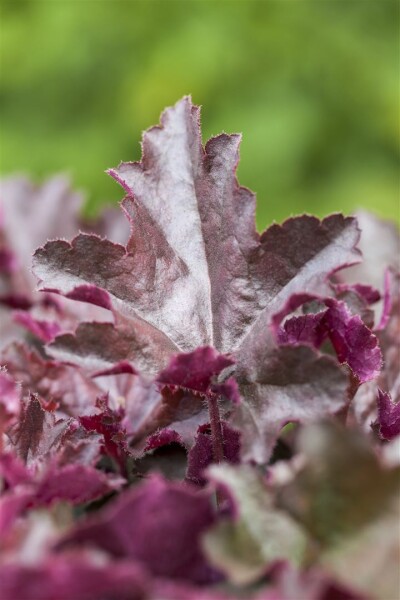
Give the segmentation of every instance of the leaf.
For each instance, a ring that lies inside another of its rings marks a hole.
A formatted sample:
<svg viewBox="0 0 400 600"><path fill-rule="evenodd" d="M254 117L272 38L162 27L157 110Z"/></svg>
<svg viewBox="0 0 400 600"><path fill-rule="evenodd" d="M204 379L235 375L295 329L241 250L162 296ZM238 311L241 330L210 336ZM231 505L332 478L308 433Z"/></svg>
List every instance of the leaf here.
<svg viewBox="0 0 400 600"><path fill-rule="evenodd" d="M21 389L12 376L4 369L0 368L0 432L5 426L10 421L14 418L19 415L20 409ZM1 438L2 433L0 433Z"/></svg>
<svg viewBox="0 0 400 600"><path fill-rule="evenodd" d="M25 311L14 311L13 316L14 321L25 328L43 342L50 342L59 334L61 329L58 323L54 321L46 321L33 318L32 315Z"/></svg>
<svg viewBox="0 0 400 600"><path fill-rule="evenodd" d="M237 372L237 377L243 401L231 419L232 424L242 432L242 459L246 460L253 459L261 464L270 457L280 430L289 422L309 423L330 414L338 412L346 403L348 379L345 373L339 370L335 361L329 357L321 357L310 348L303 346L296 347L284 346L277 348L271 345L257 351L252 371Z"/></svg>
<svg viewBox="0 0 400 600"><path fill-rule="evenodd" d="M360 246L364 259L360 264L340 273L340 279L351 284L359 283L369 285L383 292L384 276L385 269L390 267L395 271L400 271L400 237L398 228L395 223L379 218L374 214L364 210L357 211L357 218L362 234L360 240Z"/></svg>
<svg viewBox="0 0 400 600"><path fill-rule="evenodd" d="M381 321L375 332L383 353L383 364L381 372L378 378L360 387L352 402L351 409L355 419L366 431L370 431L371 426L375 423L378 417L377 402L379 398L380 389L389 394L395 406L400 402L400 375L398 366L400 362L400 275L388 270L385 275L385 295L384 308Z"/></svg>
<svg viewBox="0 0 400 600"><path fill-rule="evenodd" d="M183 484L167 482L159 476L153 476L136 488L121 494L117 501L107 507L93 519L78 527L61 542L60 546L81 545L91 545L104 550L113 556L133 559L149 569L153 575L169 578L175 578L200 583L210 582L216 578L216 572L210 568L200 548L200 535L216 521L211 504L207 495L194 492L191 488Z"/></svg>
<svg viewBox="0 0 400 600"><path fill-rule="evenodd" d="M208 424L199 428L194 445L190 450L188 454L188 463L186 475L186 480L197 485L202 486L206 485L207 480L204 474L205 469L211 465L214 461L214 454L210 427ZM240 432L230 427L227 422L221 421L224 456L224 461L232 464L236 464L240 463Z"/></svg>
<svg viewBox="0 0 400 600"><path fill-rule="evenodd" d="M38 565L14 564L5 564L0 567L0 595L3 600L13 600L17 598L27 600L68 600L74 598L96 600L141 600L145 597L147 586L146 576L138 566L131 562L110 563L102 564L87 555L77 556L51 556Z"/></svg>
<svg viewBox="0 0 400 600"><path fill-rule="evenodd" d="M207 400L207 394L217 395L221 415L226 416L232 412L232 404L239 401L237 383L223 374L234 362L226 356L218 354L213 348L198 348L193 352L173 356L164 370L154 379L137 374L122 373L113 377L121 386L125 379L125 393L121 390L120 397L124 415L121 424L133 443L143 442L144 438L166 427L174 431L184 445L190 447L198 427L209 420ZM117 364L114 368L98 373L96 379L101 378L103 387L107 387L108 374L112 375L121 368ZM122 363L126 369L127 364Z"/></svg>
<svg viewBox="0 0 400 600"><path fill-rule="evenodd" d="M61 330L71 330L83 319L94 318L102 321L110 318L106 312L92 305L90 309L81 304L64 299L56 301L47 294L38 295L35 290L35 279L31 272L32 255L36 247L50 239L65 236L69 237L77 234L82 225L87 230L88 224L82 224L79 213L83 202L82 195L72 191L68 179L60 175L49 179L39 186L24 177L9 177L1 181L0 218L0 303L3 307L0 311L0 344L3 348L11 341L24 338L21 328L13 326L13 320L42 342L49 342ZM10 314L11 309L17 309L16 313ZM58 218L62 211L63 219Z"/></svg>
<svg viewBox="0 0 400 600"><path fill-rule="evenodd" d="M29 471L24 464L15 454L9 452L0 454L0 475L6 483L8 487L12 488L29 480L31 476Z"/></svg>
<svg viewBox="0 0 400 600"><path fill-rule="evenodd" d="M222 373L234 365L234 361L227 356L220 354L210 347L198 348L195 352L178 355L170 361L168 367L158 374L156 381L160 384L164 384L172 387L178 387L196 393L204 395L211 393L218 394L227 396L232 402L238 404L240 400L238 393L236 382L230 378L219 384L218 379Z"/></svg>
<svg viewBox="0 0 400 600"><path fill-rule="evenodd" d="M386 440L391 440L400 434L400 402L394 403L389 394L378 389L378 419L379 433L382 438Z"/></svg>
<svg viewBox="0 0 400 600"><path fill-rule="evenodd" d="M31 267L32 254L36 248L47 240L67 236L75 235L79 229L78 216L83 200L81 195L71 190L69 182L64 176L55 176L40 186L36 186L25 177L11 177L1 180L1 206L2 218L1 227L2 233L5 238L6 249L14 256L15 265L14 272L18 274L18 283L15 279L12 292L26 293L29 297L34 289L35 283L30 271ZM59 218L62 213L63 219Z"/></svg>
<svg viewBox="0 0 400 600"><path fill-rule="evenodd" d="M96 398L104 393L103 389L78 367L73 365L65 365L52 360L47 360L39 355L36 351L22 344L12 344L1 354L1 360L15 380L21 383L22 395L37 394L46 402L53 402L68 416L76 417L93 412Z"/></svg>
<svg viewBox="0 0 400 600"><path fill-rule="evenodd" d="M304 455L306 463L290 483L283 487L280 493L279 505L286 510L312 534L322 547L333 547L357 532L384 513L393 502L394 495L398 492L400 483L400 468L387 468L381 464L366 437L357 430L347 430L337 424L328 422L323 424L309 426L300 433L299 448Z"/></svg>
<svg viewBox="0 0 400 600"><path fill-rule="evenodd" d="M252 193L238 184L235 173L239 158L238 151L240 136L223 134L212 139L202 148L198 110L187 97L163 113L160 126L151 129L143 136L143 155L141 163L124 163L109 172L123 187L128 195L122 204L131 226L131 235L126 248L95 236L80 234L70 243L61 240L48 243L35 252L34 269L43 287L69 296L82 286L97 286L103 290L102 307L106 293L116 319L116 329L96 324L86 324L78 330L76 339L71 336L57 338L49 349L60 357L104 365L130 359L141 370L153 375L165 367L172 354L191 351L200 346L212 346L221 353L231 353L238 366L245 405L257 421L259 399L277 405L282 397L291 397L290 419L304 413L296 408L303 400L302 387L297 390L289 372L281 383L282 389L256 383L252 387L257 366L268 352L274 362L274 352L280 353L268 332L272 316L281 310L292 294L305 293L329 295L327 279L331 273L359 260L359 253L355 248L359 235L355 220L334 214L323 221L307 216L287 220L282 226L274 225L260 236L256 231L254 222L255 200ZM328 403L326 393L334 368L330 363L325 377L325 361L315 356L314 361L320 376L320 386L311 380L308 386L309 402L307 413L310 418L321 415L319 400L322 395L325 412L331 412L345 403L345 385L335 387L336 399ZM275 420L265 432L262 417L253 444L260 448L264 439L280 427ZM261 453L247 441L246 458L267 459L269 450ZM299 350L297 370L301 368L302 354ZM292 355L292 367L296 361L296 349ZM267 418L275 418L272 411Z"/></svg>
<svg viewBox="0 0 400 600"><path fill-rule="evenodd" d="M22 409L18 424L11 430L8 433L12 445L18 457L28 466L32 466L39 463L57 450L62 443L62 438L71 424L71 420L65 419L57 419L54 414L43 409L38 398L32 395L26 402Z"/></svg>
<svg viewBox="0 0 400 600"><path fill-rule="evenodd" d="M37 484L32 500L34 506L49 505L58 501L64 501L73 504L80 504L88 502L117 490L122 486L124 480L118 477L113 478L92 467L78 464L72 464L59 468L51 466Z"/></svg>
<svg viewBox="0 0 400 600"><path fill-rule="evenodd" d="M368 598L373 591L373 597L379 600L386 600L397 597L399 589L399 580L400 544L398 530L400 515L400 495L396 496L392 505L386 506L378 518L366 523L363 528L338 546L330 549L321 556L321 565L344 583L364 593Z"/></svg>
<svg viewBox="0 0 400 600"><path fill-rule="evenodd" d="M128 447L128 440L126 432L121 422L125 415L125 411L122 409L115 411L111 410L108 403L108 398L98 400L97 407L102 411L98 414L89 415L80 417L80 422L87 431L94 431L102 435L104 442L104 450L110 457L116 461L123 474L126 475L126 462L131 454Z"/></svg>
<svg viewBox="0 0 400 600"><path fill-rule="evenodd" d="M14 493L6 493L1 495L0 500L0 534L2 538L12 529L16 519L26 510L30 503L31 499L31 491L28 489L21 488ZM1 585L1 579L0 581L0 587Z"/></svg>
<svg viewBox="0 0 400 600"><path fill-rule="evenodd" d="M271 577L273 584L273 589L276 595L271 597L267 596L265 600L371 600L369 592L367 595L361 594L353 588L345 586L340 579L338 580L332 577L328 570L315 567L305 570L300 570L294 569L289 563L283 563L274 568ZM264 600L262 593L257 600Z"/></svg>
<svg viewBox="0 0 400 600"><path fill-rule="evenodd" d="M280 343L289 344L307 343L319 349L325 339L329 338L336 352L339 362L348 364L361 384L378 377L382 364L382 357L377 338L363 322L358 315L352 315L345 303L331 298L322 300L328 308L322 312L312 313L288 319L284 324L282 329L278 330L278 339Z"/></svg>
<svg viewBox="0 0 400 600"><path fill-rule="evenodd" d="M204 547L210 559L218 568L222 569L231 581L238 585L249 584L260 578L266 571L271 562L282 559L290 559L299 563L305 548L305 536L293 520L282 511L274 507L273 496L259 474L249 466L236 467L225 465L214 465L207 470L209 478L231 496L235 507L235 521L226 520L220 523L204 537Z"/></svg>

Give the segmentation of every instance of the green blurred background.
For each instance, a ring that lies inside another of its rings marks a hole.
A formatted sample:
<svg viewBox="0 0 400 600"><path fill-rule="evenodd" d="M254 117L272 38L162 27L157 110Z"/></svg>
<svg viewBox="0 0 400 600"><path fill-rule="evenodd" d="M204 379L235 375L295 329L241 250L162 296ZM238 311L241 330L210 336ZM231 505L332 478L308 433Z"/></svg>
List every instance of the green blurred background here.
<svg viewBox="0 0 400 600"><path fill-rule="evenodd" d="M103 171L121 161L140 159L140 131L157 122L162 109L190 92L195 102L203 105L203 138L223 131L244 133L239 172L240 182L257 192L259 228L294 213L309 212L321 215L340 210L348 213L359 207L371 208L383 216L399 219L399 2L390 0L245 0L239 1L175 0L1 0L1 56L1 173L26 172L38 181L50 173L68 171L75 185L87 193L89 213L102 203L120 200L123 192Z"/></svg>

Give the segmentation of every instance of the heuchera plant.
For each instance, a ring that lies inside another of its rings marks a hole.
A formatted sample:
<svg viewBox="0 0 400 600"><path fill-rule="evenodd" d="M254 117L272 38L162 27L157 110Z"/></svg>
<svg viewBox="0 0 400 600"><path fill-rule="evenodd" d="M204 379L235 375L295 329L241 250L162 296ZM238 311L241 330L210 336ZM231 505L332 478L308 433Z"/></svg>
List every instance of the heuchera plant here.
<svg viewBox="0 0 400 600"><path fill-rule="evenodd" d="M357 218L334 214L322 220L304 214L273 225L260 235L255 228L255 196L236 181L240 136L221 134L202 146L198 108L186 97L163 113L160 124L144 133L141 163L123 163L108 172L126 192L119 211L109 210L95 222L84 224L79 216L80 198L58 177L37 188L21 177L3 181L1 195L0 245L0 325L1 339L0 404L0 597L4 600L203 600L244 598L254 600L387 600L398 596L400 447L399 236L395 227L364 212ZM35 251L32 264L41 292L35 291L30 271L31 255Z"/></svg>

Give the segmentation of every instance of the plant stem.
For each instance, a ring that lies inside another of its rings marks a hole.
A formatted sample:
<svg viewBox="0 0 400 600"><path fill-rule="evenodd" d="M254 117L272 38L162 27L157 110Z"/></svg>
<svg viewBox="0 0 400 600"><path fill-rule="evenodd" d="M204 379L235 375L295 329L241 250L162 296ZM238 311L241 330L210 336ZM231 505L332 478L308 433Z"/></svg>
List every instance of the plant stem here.
<svg viewBox="0 0 400 600"><path fill-rule="evenodd" d="M218 403L218 396L210 391L207 395L207 399L209 412L211 432L212 442L213 448L214 460L217 464L224 460L224 451L223 436Z"/></svg>
<svg viewBox="0 0 400 600"><path fill-rule="evenodd" d="M224 452L223 435L218 403L218 396L210 391L207 396L212 441L214 460L215 463L221 463L224 459ZM224 499L222 492L217 489L216 492L216 501L217 507L220 507Z"/></svg>

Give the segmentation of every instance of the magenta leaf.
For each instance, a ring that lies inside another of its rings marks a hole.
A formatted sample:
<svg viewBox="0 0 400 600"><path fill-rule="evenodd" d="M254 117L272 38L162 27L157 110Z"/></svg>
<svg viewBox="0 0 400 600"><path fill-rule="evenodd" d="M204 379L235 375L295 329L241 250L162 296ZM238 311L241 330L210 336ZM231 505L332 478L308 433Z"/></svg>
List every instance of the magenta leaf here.
<svg viewBox="0 0 400 600"><path fill-rule="evenodd" d="M328 308L324 311L290 318L284 324L283 329L278 330L277 335L279 343L288 344L308 343L318 349L326 338L330 339L335 350L340 363L347 363L361 383L374 379L380 372L382 364L382 357L377 338L363 322L358 315L352 315L344 302L339 302L332 298L323 300Z"/></svg>
<svg viewBox="0 0 400 600"><path fill-rule="evenodd" d="M372 304L377 302L381 299L381 295L378 289L374 288L373 286L362 284L349 284L339 283L334 286L337 294L343 294L347 292L351 292L355 293L364 300L367 305Z"/></svg>
<svg viewBox="0 0 400 600"><path fill-rule="evenodd" d="M225 372L233 366L233 361L228 357L221 355L211 348L200 348L193 352L172 356L167 367L154 380L143 377L132 369L128 362L117 363L113 368L95 373L97 382L101 378L103 387L107 388L107 383L113 376L120 385L121 390L120 395L124 399L122 411L84 417L81 421L87 429L104 434L108 452L121 463L121 447L118 451L114 442L118 438L118 448L121 442L126 443L128 435L130 442L136 443L166 428L174 433L184 445L191 446L198 427L209 420L207 402L209 396L215 397L223 415L230 414L239 399L236 381ZM113 395L118 395L112 390Z"/></svg>
<svg viewBox="0 0 400 600"><path fill-rule="evenodd" d="M206 425L200 428L195 439L195 443L188 453L188 463L186 477L187 480L197 485L202 486L206 484L207 479L204 475L204 470L214 462L213 441L212 442L210 427ZM240 432L232 428L225 422L221 422L222 428L224 462L235 464L240 464Z"/></svg>
<svg viewBox="0 0 400 600"><path fill-rule="evenodd" d="M228 379L222 383L218 383L218 378L223 371L234 365L234 361L228 357L220 354L210 347L198 348L195 352L184 354L179 354L171 360L167 368L158 374L156 381L157 383L189 390L194 393L205 395L211 393L227 395L230 400L234 403L239 403L240 401L236 383L233 379Z"/></svg>
<svg viewBox="0 0 400 600"><path fill-rule="evenodd" d="M178 355L172 358L168 366L158 376L156 380L157 384L162 387L163 406L159 414L161 419L174 419L170 426L181 436L182 441L190 445L190 441L194 436L196 422L198 427L210 419L213 432L213 438L220 436L220 409L225 414L233 411L229 403L238 404L240 400L236 380L225 375L235 363L229 357L218 354L213 348L205 347L190 353ZM222 454L221 439L216 452ZM177 421L183 421L183 430ZM218 382L221 377L223 382Z"/></svg>
<svg viewBox="0 0 400 600"><path fill-rule="evenodd" d="M111 410L108 404L108 399L106 398L98 401L97 406L103 410L98 414L89 415L80 417L80 422L87 431L94 431L102 435L104 443L104 451L117 462L122 473L126 475L126 462L131 454L129 450L126 431L121 422L125 416L125 411L121 408L117 411Z"/></svg>
<svg viewBox="0 0 400 600"><path fill-rule="evenodd" d="M170 483L157 476L153 476L146 482L132 490L124 493L117 500L89 522L80 526L65 538L61 545L86 545L95 546L108 552L112 556L130 558L142 564L157 576L187 580L199 583L211 582L217 575L208 564L200 547L200 536L216 521L210 500L207 496L196 492L184 484Z"/></svg>
<svg viewBox="0 0 400 600"><path fill-rule="evenodd" d="M309 344L315 348L319 348L327 337L326 324L326 311L322 311L317 313L311 313L292 317L286 320L282 328L277 331L277 338L280 344Z"/></svg>
<svg viewBox="0 0 400 600"><path fill-rule="evenodd" d="M171 429L166 428L158 431L152 435L147 438L146 442L146 446L143 452L149 452L149 451L176 443L177 444L182 444L182 440L177 432Z"/></svg>
<svg viewBox="0 0 400 600"><path fill-rule="evenodd" d="M46 343L52 341L60 332L60 327L58 323L54 321L47 321L33 318L31 314L24 311L14 311L13 316L15 322L24 327L37 338Z"/></svg>
<svg viewBox="0 0 400 600"><path fill-rule="evenodd" d="M12 528L16 520L28 507L32 498L31 490L23 487L12 493L8 492L3 493L0 497L0 536L3 538ZM1 588L1 582L0 584L0 590Z"/></svg>
<svg viewBox="0 0 400 600"><path fill-rule="evenodd" d="M379 374L382 364L382 355L376 338L357 315L352 316L344 303L337 303L333 300L327 301L328 309L326 318L329 335L338 357L338 361L347 363L358 378L360 382L365 382L375 378Z"/></svg>
<svg viewBox="0 0 400 600"><path fill-rule="evenodd" d="M202 145L199 109L186 97L163 113L160 125L144 132L142 161L122 164L109 172L127 193L119 211L111 209L90 224L77 214L82 201L59 176L38 187L19 177L4 181L0 209L0 600L232 600L237 597L252 600L360 600L398 597L398 561L400 404L399 275L400 238L395 227L365 213L360 213L362 264L357 219L336 214L321 220L307 215L291 218L258 234L255 225L255 196L236 180L241 136L222 134ZM30 267L33 249L41 244L33 259L42 294L34 292Z"/></svg>
<svg viewBox="0 0 400 600"><path fill-rule="evenodd" d="M79 504L88 502L117 490L122 486L123 480L116 478L112 479L93 467L76 464L74 465L68 465L60 468L50 467L43 477L38 483L34 493L33 500L34 506L48 505L57 501L63 501L75 504Z"/></svg>
<svg viewBox="0 0 400 600"><path fill-rule="evenodd" d="M100 564L86 555L51 557L39 565L4 564L0 569L0 597L4 600L63 600L69 600L73 598L82 600L144 600L147 588L146 576L138 566L131 562L122 562Z"/></svg>
<svg viewBox="0 0 400 600"><path fill-rule="evenodd" d="M28 481L31 479L31 474L24 464L17 456L10 452L6 453L0 454L0 474L7 486L11 488Z"/></svg>
<svg viewBox="0 0 400 600"><path fill-rule="evenodd" d="M2 494L0 498L0 529L3 533L11 528L15 521L19 517L28 509L34 509L50 506L58 502L68 503L74 505L84 504L116 491L122 486L125 480L115 477L111 477L91 467L78 464L65 466L58 468L54 463L43 473L35 476L27 474L26 479L22 480L11 489Z"/></svg>
<svg viewBox="0 0 400 600"><path fill-rule="evenodd" d="M386 440L391 440L400 434L400 402L396 403L392 401L390 394L379 389L378 390L378 396L377 400L378 404L378 423L380 436Z"/></svg>

